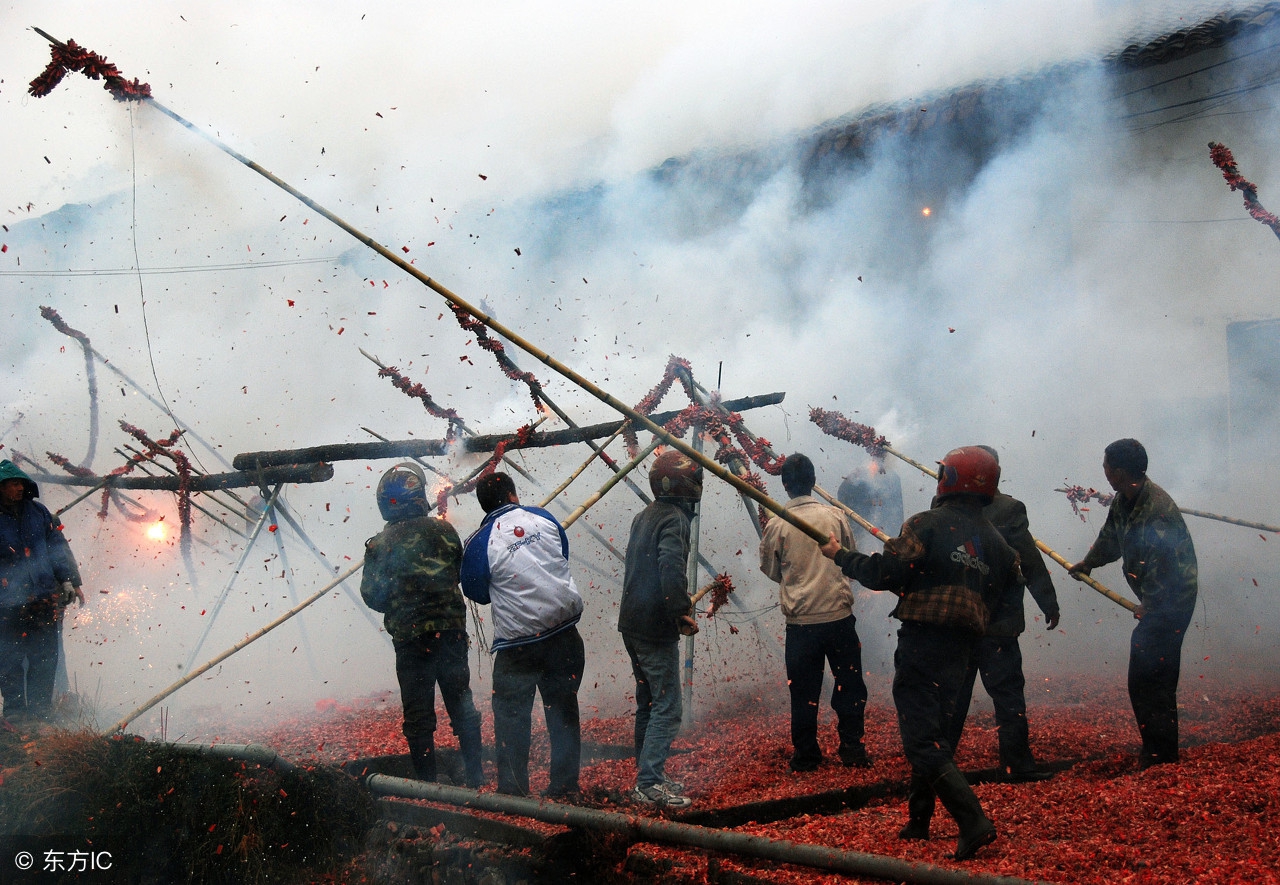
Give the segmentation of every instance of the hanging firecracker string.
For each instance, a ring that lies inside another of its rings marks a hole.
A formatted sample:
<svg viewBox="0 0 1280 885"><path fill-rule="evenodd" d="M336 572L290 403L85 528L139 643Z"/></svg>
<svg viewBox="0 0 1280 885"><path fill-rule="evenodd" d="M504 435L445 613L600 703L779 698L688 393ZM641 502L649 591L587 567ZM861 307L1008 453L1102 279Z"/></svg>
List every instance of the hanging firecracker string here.
<svg viewBox="0 0 1280 885"><path fill-rule="evenodd" d="M165 440L155 441L150 439L144 431L123 421L119 421L120 427L144 445L151 456L163 454L174 462L179 477L178 492L178 509L181 531L184 537L189 533L191 522L191 480L192 472L189 460L184 452L176 448L176 444L183 432L176 428Z"/></svg>
<svg viewBox="0 0 1280 885"><path fill-rule="evenodd" d="M708 594L712 597L706 613L706 618L712 618L719 609L727 603L729 595L735 590L731 577L726 573L719 573L714 578L712 582L699 591L698 597Z"/></svg>
<svg viewBox="0 0 1280 885"><path fill-rule="evenodd" d="M512 380L522 382L527 386L535 407L542 409L542 384L532 373L520 370L506 354L502 343L490 337L484 323L472 316L459 306L450 301L449 306L461 327L466 331L474 334L480 347L492 353L506 376Z"/></svg>
<svg viewBox="0 0 1280 885"><path fill-rule="evenodd" d="M1095 500L1103 507L1109 506L1114 499L1114 495L1098 491L1092 487L1088 488L1078 485L1068 485L1064 488L1054 490L1065 494L1075 513L1083 521L1087 521L1081 506L1086 504L1091 500Z"/></svg>
<svg viewBox="0 0 1280 885"><path fill-rule="evenodd" d="M56 309L46 306L41 306L40 309L41 316L51 323L57 331L63 334L76 339L87 344L90 338L84 333L69 326L62 318Z"/></svg>
<svg viewBox="0 0 1280 885"><path fill-rule="evenodd" d="M37 98L49 95L69 72L83 72L90 80L104 79L104 86L117 101L139 100L152 97L150 86L135 79L131 81L125 79L116 66L102 56L88 50L69 39L65 44L54 43L51 47L51 60L42 73L29 84L29 93Z"/></svg>
<svg viewBox="0 0 1280 885"><path fill-rule="evenodd" d="M810 409L810 420L817 425L827 434L864 448L874 457L883 457L888 441L883 435L879 435L872 427L855 422L836 412L815 407Z"/></svg>
<svg viewBox="0 0 1280 885"><path fill-rule="evenodd" d="M462 421L455 409L446 409L437 404L426 389L421 384L410 381L394 366L381 368L378 373L378 377L386 377L391 379L393 385L407 395L420 400L430 415L439 418L446 419L449 423L445 439L450 442L456 439L458 426Z"/></svg>
<svg viewBox="0 0 1280 885"><path fill-rule="evenodd" d="M675 379L680 378L690 401L696 400L691 384L691 368L688 360L671 355L661 380L634 407L635 411L644 416L649 416L665 397ZM635 430L629 427L623 434L625 446L629 457L633 458L640 452Z"/></svg>
<svg viewBox="0 0 1280 885"><path fill-rule="evenodd" d="M1231 190L1242 192L1246 211L1256 220L1270 227L1275 234L1280 238L1280 218L1265 209L1258 200L1256 185L1242 176L1239 172L1233 155L1229 148L1220 143L1210 142L1209 147L1211 160L1221 171Z"/></svg>

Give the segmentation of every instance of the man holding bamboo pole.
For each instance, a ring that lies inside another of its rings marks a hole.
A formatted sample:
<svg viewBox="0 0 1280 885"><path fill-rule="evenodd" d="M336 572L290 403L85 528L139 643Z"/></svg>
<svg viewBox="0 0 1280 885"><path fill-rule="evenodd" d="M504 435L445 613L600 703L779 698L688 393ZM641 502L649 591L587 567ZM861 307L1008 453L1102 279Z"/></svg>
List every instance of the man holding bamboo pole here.
<svg viewBox="0 0 1280 885"><path fill-rule="evenodd" d="M1122 558L1125 577L1140 602L1133 613L1138 622L1132 633L1128 678L1129 694L1141 736L1142 749L1139 761L1141 768L1179 761L1177 696L1182 640L1191 621L1198 594L1198 565L1193 543L1179 509L1168 494L1145 476L1149 460L1145 448L1135 439L1120 439L1106 446L1102 470L1116 493L1104 524L1086 557L1068 569L1073 576L1087 576L1092 569Z"/></svg>
<svg viewBox="0 0 1280 885"><path fill-rule="evenodd" d="M568 538L560 524L544 508L521 506L512 477L498 471L478 480L475 494L485 516L479 529L468 538L463 555L461 581L464 594L479 604L491 604L494 629L493 707L498 793L521 796L529 795L528 759L531 735L531 714L535 691L541 695L550 748L550 778L545 797L563 799L578 794L581 742L577 694L585 666L584 645L577 628L584 606L570 572Z"/></svg>
<svg viewBox="0 0 1280 885"><path fill-rule="evenodd" d="M908 807L910 819L899 838L927 838L935 794L960 827L954 859L965 860L996 839L996 829L956 765L948 735L949 720L975 644L1011 586L1022 582L1017 555L981 512L997 491L1000 467L989 453L974 446L951 450L940 463L935 507L907 519L898 537L885 541L884 553L867 555L843 548L834 534L821 549L849 576L870 589L892 592L901 597L892 615L900 620L893 691L904 751L912 770Z"/></svg>
<svg viewBox="0 0 1280 885"><path fill-rule="evenodd" d="M635 516L630 530L618 624L636 681L635 744L638 781L629 798L636 802L663 808L687 808L692 800L682 795L682 785L666 777L665 766L672 742L680 730L682 713L679 648L679 636L698 632L687 584L687 566L691 543L691 519L702 494L703 468L680 451L671 448L657 457L648 475L655 500Z"/></svg>
<svg viewBox="0 0 1280 885"><path fill-rule="evenodd" d="M798 773L816 770L824 758L818 740L818 714L825 668L829 663L834 681L831 705L837 716L838 756L843 766L869 768L872 763L864 747L865 711L868 694L862 670L861 646L852 609L853 596L848 580L837 566L823 556L819 544L783 520L768 521L759 544L760 570L779 586L780 605L786 622L785 663L790 699L792 754L790 769ZM843 512L812 497L817 474L810 458L799 453L788 456L779 471L783 486L790 498L786 506L808 522L832 532L846 549L855 549L852 533Z"/></svg>

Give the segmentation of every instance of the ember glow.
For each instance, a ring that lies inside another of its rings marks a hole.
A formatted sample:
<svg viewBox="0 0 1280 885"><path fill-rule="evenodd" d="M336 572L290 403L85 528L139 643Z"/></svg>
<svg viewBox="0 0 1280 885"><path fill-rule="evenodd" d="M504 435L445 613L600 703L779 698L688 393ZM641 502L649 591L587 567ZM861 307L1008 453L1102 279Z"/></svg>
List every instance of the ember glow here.
<svg viewBox="0 0 1280 885"><path fill-rule="evenodd" d="M156 521L146 528L146 536L153 541L164 541L167 537L167 529L164 521Z"/></svg>

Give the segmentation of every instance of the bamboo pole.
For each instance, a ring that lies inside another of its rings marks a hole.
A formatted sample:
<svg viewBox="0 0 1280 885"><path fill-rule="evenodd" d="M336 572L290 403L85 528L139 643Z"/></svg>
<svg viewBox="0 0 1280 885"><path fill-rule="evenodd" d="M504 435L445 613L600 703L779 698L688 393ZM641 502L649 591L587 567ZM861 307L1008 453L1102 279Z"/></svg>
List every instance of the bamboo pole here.
<svg viewBox="0 0 1280 885"><path fill-rule="evenodd" d="M211 510L192 500L191 506L242 538L246 537L243 531L236 527L229 524ZM156 467L172 476L177 474L170 468L157 462L149 462ZM130 455L120 448L114 450L128 461ZM147 467L140 463L138 468L148 475L153 475ZM136 452L137 450L130 446L125 447L130 450Z"/></svg>
<svg viewBox="0 0 1280 885"><path fill-rule="evenodd" d="M268 521L274 504L283 488L283 484L276 484L246 542L240 558L232 574L214 606L204 631L191 653L186 665L189 669L210 633L218 615L248 558L254 544Z"/></svg>
<svg viewBox="0 0 1280 885"><path fill-rule="evenodd" d="M891 537L880 528L873 525L867 520L821 487L815 485L813 491L854 520L859 526L882 542L888 541Z"/></svg>
<svg viewBox="0 0 1280 885"><path fill-rule="evenodd" d="M389 249L257 163L235 150L212 134L199 128L151 96L140 100L214 146L309 207L361 243L490 329L602 402L651 432L668 444L692 459L717 478L726 482L821 544L829 540L822 531L787 510L784 506L747 483L643 415L464 299ZM574 423L543 396L542 400L568 423ZM64 45L43 31L35 30L54 44Z"/></svg>
<svg viewBox="0 0 1280 885"><path fill-rule="evenodd" d="M1226 523L1260 530L1269 532L1280 533L1280 527L1221 515L1188 508L1180 507L1179 509L1182 513L1203 518L1219 521Z"/></svg>
<svg viewBox="0 0 1280 885"><path fill-rule="evenodd" d="M105 733L109 734L121 732L138 717L181 688L226 659L293 617L325 595L331 590L356 573L365 564L362 558L320 590L254 633L247 636L230 648L189 673L130 713Z"/></svg>
<svg viewBox="0 0 1280 885"><path fill-rule="evenodd" d="M661 440L655 439L643 450L606 481L604 485L589 497L565 518L561 524L565 530L575 522L616 485L625 479L627 475L647 458L649 454L661 444Z"/></svg>
<svg viewBox="0 0 1280 885"><path fill-rule="evenodd" d="M1137 604L1113 591L1088 575L1071 573L1069 570L1072 564L1042 541L1033 537L1037 548L1066 570L1071 577L1089 586L1102 595L1131 612L1137 611ZM938 479L938 472L904 455L886 444L884 450L917 468L930 477Z"/></svg>
<svg viewBox="0 0 1280 885"><path fill-rule="evenodd" d="M542 500L540 506L545 508L553 501L592 463L601 456L610 444L629 426L629 422L622 422L617 429L597 450L593 450L591 455L559 485Z"/></svg>

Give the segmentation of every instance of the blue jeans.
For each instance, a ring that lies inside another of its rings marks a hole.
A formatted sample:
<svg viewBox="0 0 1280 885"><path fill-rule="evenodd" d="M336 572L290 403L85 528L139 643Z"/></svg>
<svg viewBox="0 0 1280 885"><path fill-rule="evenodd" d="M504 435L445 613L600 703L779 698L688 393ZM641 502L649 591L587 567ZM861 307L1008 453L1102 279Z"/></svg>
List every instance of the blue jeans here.
<svg viewBox="0 0 1280 885"><path fill-rule="evenodd" d="M673 741L681 727L681 691L678 641L658 643L623 634L624 646L629 654L636 683L636 705L635 738L637 769L637 786L642 789L662 783L665 778L665 765Z"/></svg>
<svg viewBox="0 0 1280 885"><path fill-rule="evenodd" d="M531 716L535 690L541 695L550 748L550 781L547 793L553 796L573 793L578 790L581 746L577 695L585 663L583 642L577 629L573 627L540 641L501 649L496 653L493 671L493 693L492 702L498 775L497 792L521 796L529 794L528 760L531 740Z"/></svg>

